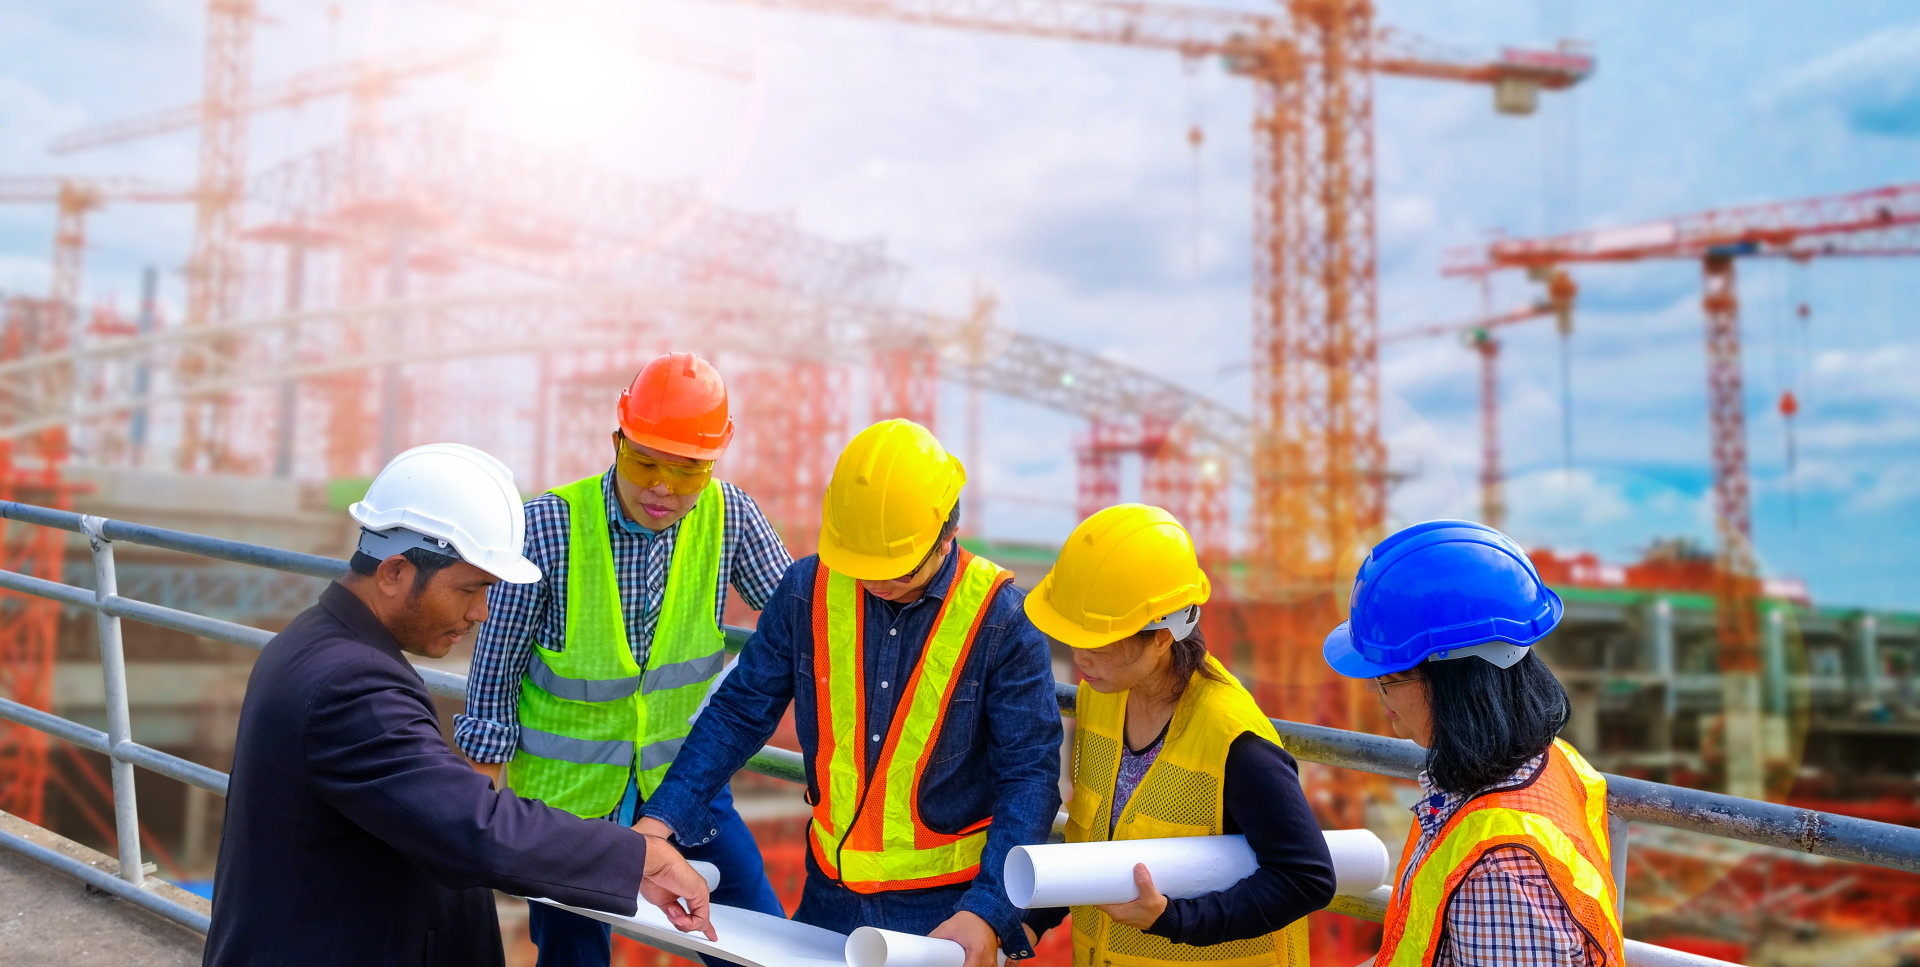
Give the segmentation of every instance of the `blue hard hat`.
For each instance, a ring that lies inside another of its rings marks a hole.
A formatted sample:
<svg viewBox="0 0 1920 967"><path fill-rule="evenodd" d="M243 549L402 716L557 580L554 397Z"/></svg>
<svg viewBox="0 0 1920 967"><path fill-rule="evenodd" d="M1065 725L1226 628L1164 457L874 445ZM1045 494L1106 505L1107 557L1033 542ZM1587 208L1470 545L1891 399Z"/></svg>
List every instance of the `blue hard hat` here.
<svg viewBox="0 0 1920 967"><path fill-rule="evenodd" d="M1506 667L1525 655L1525 649L1548 634L1560 621L1565 607L1518 545L1496 529L1470 521L1438 520L1407 527L1378 544L1357 572L1351 600L1350 617L1327 636L1322 650L1326 661L1337 673L1350 678L1366 678L1407 670L1426 660L1477 656Z"/></svg>

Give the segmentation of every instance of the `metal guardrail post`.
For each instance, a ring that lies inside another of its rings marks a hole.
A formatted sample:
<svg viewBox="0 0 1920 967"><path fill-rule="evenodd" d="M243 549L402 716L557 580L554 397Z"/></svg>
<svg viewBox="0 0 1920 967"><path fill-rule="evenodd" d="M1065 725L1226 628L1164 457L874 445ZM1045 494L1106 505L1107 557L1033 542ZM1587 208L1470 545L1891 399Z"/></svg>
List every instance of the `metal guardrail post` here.
<svg viewBox="0 0 1920 967"><path fill-rule="evenodd" d="M104 679L104 691L120 876L135 887L142 885L144 874L135 791L134 765L119 755L118 746L131 742L130 712L120 617L109 614L104 607L108 599L118 596L112 544L102 533L103 517L85 516L81 524L91 547L95 576L95 610Z"/></svg>
<svg viewBox="0 0 1920 967"><path fill-rule="evenodd" d="M1611 869L1616 888L1616 914L1624 923L1627 862L1629 845L1629 821L1609 810L1608 817L1608 829Z"/></svg>

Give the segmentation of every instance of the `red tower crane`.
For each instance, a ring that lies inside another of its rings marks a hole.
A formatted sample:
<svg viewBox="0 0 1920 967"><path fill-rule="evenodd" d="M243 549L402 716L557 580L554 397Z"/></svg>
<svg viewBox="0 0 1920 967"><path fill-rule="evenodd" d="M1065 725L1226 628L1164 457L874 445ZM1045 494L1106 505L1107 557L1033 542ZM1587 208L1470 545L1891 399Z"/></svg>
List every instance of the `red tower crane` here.
<svg viewBox="0 0 1920 967"><path fill-rule="evenodd" d="M1365 704L1327 675L1312 647L1339 618L1342 574L1375 538L1385 519L1386 455L1379 428L1377 277L1374 211L1373 76L1379 74L1494 85L1497 108L1514 114L1531 111L1538 91L1570 88L1592 73L1594 60L1577 47L1464 55L1376 27L1370 0L1288 0L1279 14L1116 0L737 0L748 5L1000 34L1165 51L1190 59L1218 57L1230 72L1255 81L1253 407L1256 422L1249 581L1257 595L1280 606L1255 626L1262 637L1253 674L1265 702L1283 699L1275 689L1286 682L1292 715L1347 725Z"/></svg>
<svg viewBox="0 0 1920 967"><path fill-rule="evenodd" d="M0 177L0 203L52 204L58 207L48 296L43 300L17 297L6 300L0 316L0 361L57 353L72 345L78 316L77 300L86 246L85 221L90 211L117 202L193 202L195 192L162 188L133 177L66 178L62 177ZM60 608L57 603L23 595L0 594L0 694L42 711L49 707ZM64 427L40 431L23 440L0 440L0 500L20 500L58 507L68 506L71 490L60 472L69 455L69 435ZM48 768L45 736L23 726L0 727L0 808L37 823L40 819ZM0 521L0 568L49 580L60 578L64 543L56 530ZM80 383L72 361L61 366L31 370L4 390L8 395L57 400L71 395Z"/></svg>
<svg viewBox="0 0 1920 967"><path fill-rule="evenodd" d="M1751 506L1735 263L1740 258L1773 257L1803 261L1824 257L1920 256L1920 182L1846 194L1712 210L1631 226L1571 233L1539 239L1507 239L1455 251L1445 270L1449 275L1472 275L1503 268L1549 271L1577 263L1617 263L1656 259L1695 260L1702 265L1714 503L1719 546L1715 591L1719 663L1726 680L1729 792L1756 798L1762 793L1758 689L1758 568L1751 541Z"/></svg>
<svg viewBox="0 0 1920 967"><path fill-rule="evenodd" d="M1482 522L1497 529L1504 529L1506 509L1499 429L1498 361L1501 344L1492 330L1529 321L1553 314L1555 308L1546 301L1470 321L1417 327L1383 334L1380 341L1382 345L1439 337L1457 337L1480 358L1479 403L1481 431L1481 466L1479 475Z"/></svg>

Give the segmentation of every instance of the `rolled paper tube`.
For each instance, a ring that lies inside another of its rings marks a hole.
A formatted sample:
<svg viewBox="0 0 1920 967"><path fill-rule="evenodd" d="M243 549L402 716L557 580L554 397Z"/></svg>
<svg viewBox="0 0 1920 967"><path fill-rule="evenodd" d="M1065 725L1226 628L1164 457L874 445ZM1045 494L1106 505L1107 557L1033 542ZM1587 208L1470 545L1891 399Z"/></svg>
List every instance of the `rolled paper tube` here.
<svg viewBox="0 0 1920 967"><path fill-rule="evenodd" d="M714 864L708 862L696 860L688 860L689 865L701 876L708 886L709 891L717 889L720 883L721 875L719 868Z"/></svg>
<svg viewBox="0 0 1920 967"><path fill-rule="evenodd" d="M1242 835L1019 846L1010 851L1004 867L1004 882L1010 901L1022 908L1124 903L1139 898L1132 871L1135 864L1145 864L1157 890L1171 899L1185 899L1225 890L1257 870L1257 860ZM1323 831L1333 861L1337 894L1363 895L1384 884L1388 875L1388 857L1384 843L1367 829Z"/></svg>
<svg viewBox="0 0 1920 967"><path fill-rule="evenodd" d="M846 967L846 935L746 909L715 905L709 907L710 920L717 934L717 941L709 941L701 934L680 933L661 910L642 900L635 915L623 916L531 898L612 925L615 930L659 948L689 958L712 956L743 967Z"/></svg>
<svg viewBox="0 0 1920 967"><path fill-rule="evenodd" d="M864 926L855 929L848 937L845 948L846 967L964 967L965 951L957 942Z"/></svg>

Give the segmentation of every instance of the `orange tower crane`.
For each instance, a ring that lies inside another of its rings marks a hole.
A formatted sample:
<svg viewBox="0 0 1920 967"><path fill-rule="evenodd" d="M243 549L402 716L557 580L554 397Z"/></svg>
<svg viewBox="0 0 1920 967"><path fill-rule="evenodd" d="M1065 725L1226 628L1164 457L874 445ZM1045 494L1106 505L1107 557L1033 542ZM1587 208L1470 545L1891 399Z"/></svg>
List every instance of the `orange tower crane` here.
<svg viewBox="0 0 1920 967"><path fill-rule="evenodd" d="M1804 261L1820 257L1920 256L1920 182L1847 194L1713 210L1626 227L1585 231L1538 239L1507 239L1455 251L1445 271L1451 275L1473 275L1504 267L1547 273L1575 263L1620 263L1656 259L1690 259L1702 264L1710 436L1719 549L1715 582L1717 636L1727 712L1728 788L1733 794L1757 798L1763 793L1759 702L1758 567L1751 540L1751 505L1735 262L1744 257L1776 257Z"/></svg>
<svg viewBox="0 0 1920 967"><path fill-rule="evenodd" d="M1418 327L1383 334L1380 341L1382 345L1439 337L1457 337L1480 358L1479 403L1481 431L1481 466L1479 476L1481 495L1481 521L1497 529L1504 529L1506 512L1499 428L1498 361L1501 344L1492 330L1541 318L1553 313L1553 305L1543 302L1471 321Z"/></svg>
<svg viewBox="0 0 1920 967"><path fill-rule="evenodd" d="M86 243L86 216L103 205L119 202L192 202L195 192L164 189L132 177L73 178L0 176L0 203L54 204L58 211L48 297L42 300L15 297L6 301L0 323L0 362L59 352L73 345ZM60 608L57 603L22 595L0 594L0 695L42 711L49 707ZM0 440L0 501L17 500L65 508L72 490L60 473L70 453L66 427L43 430L21 440ZM0 808L39 823L48 771L46 736L21 726L0 727ZM50 581L61 578L63 541L54 529L0 522L0 568ZM4 389L6 394L39 399L61 399L71 395L80 382L72 360L61 366L32 369Z"/></svg>
<svg viewBox="0 0 1920 967"><path fill-rule="evenodd" d="M209 0L203 99L199 102L72 132L49 145L53 153L70 153L126 143L197 127L201 137L194 242L188 265L188 325L202 325L232 313L239 289L240 207L245 195L245 154L248 120L253 113L296 107L346 93L370 99L388 95L401 83L420 76L483 66L499 54L497 41L453 51L388 57L315 69L257 87L250 80L254 5L248 0ZM230 469L230 459L222 443L229 417L225 400L187 401L179 460L181 468ZM188 366L206 365L198 356Z"/></svg>
<svg viewBox="0 0 1920 967"><path fill-rule="evenodd" d="M1331 724L1357 723L1364 696L1329 676L1318 657L1317 644L1341 614L1341 575L1375 538L1385 519L1387 468L1379 421L1372 78L1378 74L1494 85L1496 108L1514 114L1532 110L1538 91L1570 88L1592 73L1594 60L1576 47L1467 57L1376 26L1370 0L1287 0L1280 14L1112 0L736 0L750 5L1002 34L1167 51L1189 59L1219 57L1229 71L1256 83L1253 349L1255 442L1250 583L1255 596L1280 604L1270 618L1248 624L1265 638L1254 648L1256 691L1271 706L1284 704L1290 716Z"/></svg>

